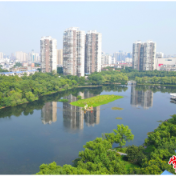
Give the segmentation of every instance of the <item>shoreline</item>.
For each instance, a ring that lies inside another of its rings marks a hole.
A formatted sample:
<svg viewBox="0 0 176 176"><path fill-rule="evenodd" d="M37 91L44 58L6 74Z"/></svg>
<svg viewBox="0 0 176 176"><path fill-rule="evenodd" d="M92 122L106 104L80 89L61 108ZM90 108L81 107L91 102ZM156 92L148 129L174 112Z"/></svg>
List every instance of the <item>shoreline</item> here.
<svg viewBox="0 0 176 176"><path fill-rule="evenodd" d="M71 88L66 89L62 89L58 91L52 92L50 92L43 94L39 97L38 98L39 101L39 98L46 95L50 95L56 93L65 91L70 90L76 88L92 88L96 87L94 88L101 87L104 85L110 85L112 84L111 83L106 83L108 84L96 85L92 85L82 86L78 86ZM0 110L8 107L14 107L22 104L29 103L31 102L28 101L24 103L15 104L17 105L13 106L6 106L0 107ZM116 84L121 85L121 83L112 83L113 84ZM35 101L30 101L33 102L38 100L33 100Z"/></svg>

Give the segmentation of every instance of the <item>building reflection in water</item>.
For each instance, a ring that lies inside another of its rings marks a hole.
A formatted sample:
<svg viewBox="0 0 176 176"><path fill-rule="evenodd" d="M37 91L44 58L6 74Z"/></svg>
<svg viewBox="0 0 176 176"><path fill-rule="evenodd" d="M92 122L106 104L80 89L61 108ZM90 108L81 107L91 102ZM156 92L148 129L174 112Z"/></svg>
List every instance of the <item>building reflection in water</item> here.
<svg viewBox="0 0 176 176"><path fill-rule="evenodd" d="M72 106L70 103L70 102L77 101L77 99L75 96L71 95L68 96L63 97L64 99L68 99L68 102L64 102L63 105L63 119L64 127L69 130L73 131L74 130L82 130L84 127L84 119L87 126L94 126L95 124L99 124L100 120L100 107L94 107L93 111L89 111L85 112L82 110L82 107ZM80 92L79 94L82 98L83 99L89 98L97 95L95 95L87 91L86 91L83 93Z"/></svg>
<svg viewBox="0 0 176 176"><path fill-rule="evenodd" d="M57 102L46 102L41 111L42 123L45 124L50 124L57 121Z"/></svg>
<svg viewBox="0 0 176 176"><path fill-rule="evenodd" d="M145 90L147 91L141 90L136 90L136 85L131 85L131 105L135 107L141 106L145 109L148 109L153 106L153 92L150 90Z"/></svg>

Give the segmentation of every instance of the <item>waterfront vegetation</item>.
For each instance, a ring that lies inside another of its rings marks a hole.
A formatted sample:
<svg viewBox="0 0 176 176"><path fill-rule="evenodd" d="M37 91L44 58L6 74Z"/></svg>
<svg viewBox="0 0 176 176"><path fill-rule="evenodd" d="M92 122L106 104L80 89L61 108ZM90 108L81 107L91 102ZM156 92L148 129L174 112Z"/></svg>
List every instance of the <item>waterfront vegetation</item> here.
<svg viewBox="0 0 176 176"><path fill-rule="evenodd" d="M117 129L114 129L112 133L106 133L102 135L102 138L99 137L92 141L85 143L87 144L82 147L86 150L79 152L79 157L73 161L73 166L69 165L59 166L54 162L50 164L42 164L40 167L40 171L36 174L40 175L44 175L55 174L60 175L73 174L93 174L91 175L100 174L109 174L107 175L116 174L135 174L140 175L144 174L151 175L159 175L165 170L167 170L175 175L175 169L174 171L173 166L168 164L169 158L175 155L176 137L176 113L171 118L159 125L159 127L153 131L154 132L147 135L149 136L145 139L145 143L141 146L135 146L135 145L123 147L127 141L133 140L134 136L128 126L121 125L117 125ZM112 149L113 142L118 144L120 146ZM121 156L119 152L126 153L126 156Z"/></svg>
<svg viewBox="0 0 176 176"><path fill-rule="evenodd" d="M145 72L134 70L130 68L124 68L126 69L105 71L99 72L95 72L88 76L88 79L85 79L85 77L81 77L70 75L65 76L61 74L47 73L35 73L34 75L21 77L15 76L0 76L0 108L11 106L15 106L19 104L22 104L37 100L42 96L51 94L57 92L61 91L65 91L69 89L73 89L82 86L91 86L100 85L100 86L108 84L110 85L115 84L127 84L128 79L135 79L138 84L145 84L143 85L150 84L155 85L159 84L166 85L164 84L171 85L176 85L176 72L170 71L172 72L162 71L145 71Z"/></svg>
<svg viewBox="0 0 176 176"><path fill-rule="evenodd" d="M89 85L89 86L97 84L97 85L109 82L109 84L112 82L107 80L111 79L113 83L114 82L123 82L127 83L128 78L122 74L117 72L114 76L114 73L108 72L107 73L108 77L106 79L106 73L94 73L90 75L90 79L86 80L85 81L85 77L72 76L72 75L65 76L52 73L44 73L38 72L33 75L29 76L17 77L19 76L0 76L0 108L11 106L17 106L15 105L31 102L39 99L42 95L47 95L61 91L66 91L69 89L73 89L81 86L85 86ZM96 82L97 79L102 81L100 81Z"/></svg>
<svg viewBox="0 0 176 176"><path fill-rule="evenodd" d="M169 76L159 77L155 77L157 76L152 77L148 77L144 76L146 77L136 77L135 80L137 83L138 84L156 84L171 85L176 85L176 78L175 76L167 77Z"/></svg>
<svg viewBox="0 0 176 176"><path fill-rule="evenodd" d="M83 107L87 104L90 108L90 106L96 107L101 105L106 104L110 102L114 101L118 99L123 98L123 96L113 95L99 95L97 96L85 99L77 100L79 101L72 102L69 104L76 106Z"/></svg>

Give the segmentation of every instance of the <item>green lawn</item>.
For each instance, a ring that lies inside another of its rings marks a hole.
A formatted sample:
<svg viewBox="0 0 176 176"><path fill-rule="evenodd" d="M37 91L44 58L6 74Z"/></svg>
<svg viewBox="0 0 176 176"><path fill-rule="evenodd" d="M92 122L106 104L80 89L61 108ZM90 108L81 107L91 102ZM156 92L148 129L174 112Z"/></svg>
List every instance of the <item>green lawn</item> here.
<svg viewBox="0 0 176 176"><path fill-rule="evenodd" d="M106 104L113 101L118 99L123 98L123 96L113 95L99 95L97 96L85 99L77 100L79 101L72 102L69 104L76 106L83 107L87 104L89 106L91 106L96 107L101 105Z"/></svg>

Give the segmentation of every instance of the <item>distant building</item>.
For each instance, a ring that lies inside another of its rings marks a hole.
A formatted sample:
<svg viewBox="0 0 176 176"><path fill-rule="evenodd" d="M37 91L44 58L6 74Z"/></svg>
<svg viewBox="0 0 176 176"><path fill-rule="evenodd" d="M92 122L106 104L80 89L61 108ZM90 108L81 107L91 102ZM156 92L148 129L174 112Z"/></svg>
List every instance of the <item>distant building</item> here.
<svg viewBox="0 0 176 176"><path fill-rule="evenodd" d="M20 51L18 52L16 52L15 55L17 61L20 62L26 62L27 60L27 53Z"/></svg>
<svg viewBox="0 0 176 176"><path fill-rule="evenodd" d="M152 42L153 41L148 41L144 43L140 42L142 41L138 41L134 43L133 44L133 59L132 61L133 69L144 71L151 70L155 70L156 68L156 43Z"/></svg>
<svg viewBox="0 0 176 176"><path fill-rule="evenodd" d="M57 72L57 40L52 38L50 37L52 36L47 36L49 37L42 37L40 40L40 48L41 64L41 71L45 73L46 72L53 72L51 71Z"/></svg>
<svg viewBox="0 0 176 176"><path fill-rule="evenodd" d="M59 49L58 51L57 49L57 65L63 65L63 49Z"/></svg>
<svg viewBox="0 0 176 176"><path fill-rule="evenodd" d="M85 54L85 73L90 74L94 72L100 72L101 70L101 64L102 42L102 35L96 31L88 31L87 35L86 33L86 37Z"/></svg>
<svg viewBox="0 0 176 176"><path fill-rule="evenodd" d="M0 60L3 59L3 54L4 53L0 52Z"/></svg>
<svg viewBox="0 0 176 176"><path fill-rule="evenodd" d="M163 58L164 57L164 53L160 52L158 53L156 53L156 58Z"/></svg>
<svg viewBox="0 0 176 176"><path fill-rule="evenodd" d="M77 27L73 27L69 28L64 31L63 42L63 74L66 75L71 75L84 76L84 72L85 72L84 68L85 62L85 32L83 31L79 31Z"/></svg>
<svg viewBox="0 0 176 176"><path fill-rule="evenodd" d="M40 62L40 58L39 53L36 53L33 51L30 53L29 53L28 57L29 55L28 61L33 62L31 63L36 62Z"/></svg>
<svg viewBox="0 0 176 176"><path fill-rule="evenodd" d="M176 71L176 58L156 58L156 68L157 70L170 71Z"/></svg>
<svg viewBox="0 0 176 176"><path fill-rule="evenodd" d="M132 63L132 58L125 58L125 62L128 63Z"/></svg>
<svg viewBox="0 0 176 176"><path fill-rule="evenodd" d="M108 54L102 54L101 57L101 65L107 65L112 64L112 56L111 56ZM114 58L114 57L113 56L113 58Z"/></svg>

